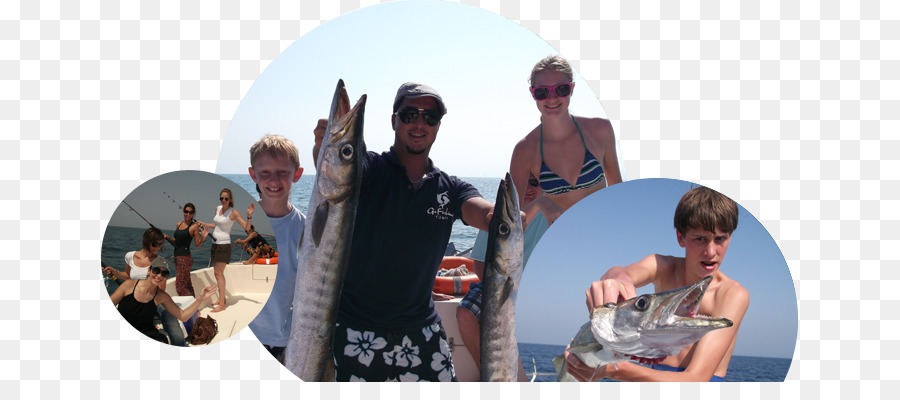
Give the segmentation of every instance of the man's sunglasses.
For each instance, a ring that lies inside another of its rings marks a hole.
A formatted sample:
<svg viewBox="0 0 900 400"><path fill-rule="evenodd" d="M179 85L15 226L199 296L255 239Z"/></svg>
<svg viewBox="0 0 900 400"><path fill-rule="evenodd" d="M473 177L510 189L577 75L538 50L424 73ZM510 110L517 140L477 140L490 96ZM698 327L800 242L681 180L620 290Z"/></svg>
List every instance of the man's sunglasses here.
<svg viewBox="0 0 900 400"><path fill-rule="evenodd" d="M566 82L568 83L563 83L553 86L545 86L531 87L530 90L535 100L543 100L548 98L551 90L559 97L566 97L570 95L572 91L572 87L574 86L574 82Z"/></svg>
<svg viewBox="0 0 900 400"><path fill-rule="evenodd" d="M405 125L415 122L420 114L423 114L423 117L426 124L433 127L438 125L443 115L439 111L435 110L418 109L409 107L410 108L405 108L395 113Z"/></svg>
<svg viewBox="0 0 900 400"><path fill-rule="evenodd" d="M150 267L150 271L155 274L163 276L165 278L169 276L169 270L158 267Z"/></svg>

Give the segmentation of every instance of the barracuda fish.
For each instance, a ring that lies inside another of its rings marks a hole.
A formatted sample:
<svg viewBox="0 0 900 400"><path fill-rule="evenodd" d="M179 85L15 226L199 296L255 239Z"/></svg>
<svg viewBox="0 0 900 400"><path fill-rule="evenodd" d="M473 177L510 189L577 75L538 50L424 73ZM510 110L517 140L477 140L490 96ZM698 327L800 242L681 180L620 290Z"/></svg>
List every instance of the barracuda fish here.
<svg viewBox="0 0 900 400"><path fill-rule="evenodd" d="M643 295L617 303L609 303L593 308L589 322L584 324L573 339L568 350L587 366L597 369L604 365L633 360L646 364L657 364L665 358L679 352L685 347L699 340L702 336L711 331L732 326L733 322L725 318L714 318L698 314L700 302L712 278L707 277L691 285L660 293ZM559 382L575 380L568 374L563 356L553 359Z"/></svg>
<svg viewBox="0 0 900 400"><path fill-rule="evenodd" d="M518 370L518 350L515 332L515 306L518 288L523 272L523 228L516 190L508 173L505 180L501 181L489 229L488 241L485 258L481 329L481 381L516 381Z"/></svg>
<svg viewBox="0 0 900 400"><path fill-rule="evenodd" d="M304 381L317 381L334 380L334 363L332 353L333 336L340 298L349 258L349 252L358 202L362 160L365 150L363 135L363 119L366 97L362 96L349 112L349 98L341 79L336 88L326 130L318 157L315 180L310 200L304 234L300 246L301 261L293 303L293 320L284 358L285 366Z"/></svg>

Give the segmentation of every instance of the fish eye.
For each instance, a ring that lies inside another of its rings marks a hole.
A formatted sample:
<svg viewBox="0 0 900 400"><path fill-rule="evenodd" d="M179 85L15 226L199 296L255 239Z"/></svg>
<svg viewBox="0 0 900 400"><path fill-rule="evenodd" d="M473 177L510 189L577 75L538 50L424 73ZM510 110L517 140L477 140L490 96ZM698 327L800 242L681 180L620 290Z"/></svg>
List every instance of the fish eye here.
<svg viewBox="0 0 900 400"><path fill-rule="evenodd" d="M639 310L640 311L646 311L649 307L651 302L650 301L649 297L646 295L642 295L635 300L634 304L635 308Z"/></svg>
<svg viewBox="0 0 900 400"><path fill-rule="evenodd" d="M346 160L349 160L351 156L352 158L353 156L353 145L349 144L344 144L346 145L341 146L341 157Z"/></svg>
<svg viewBox="0 0 900 400"><path fill-rule="evenodd" d="M505 224L500 224L499 227L499 233L502 235L507 235L510 231L509 227Z"/></svg>

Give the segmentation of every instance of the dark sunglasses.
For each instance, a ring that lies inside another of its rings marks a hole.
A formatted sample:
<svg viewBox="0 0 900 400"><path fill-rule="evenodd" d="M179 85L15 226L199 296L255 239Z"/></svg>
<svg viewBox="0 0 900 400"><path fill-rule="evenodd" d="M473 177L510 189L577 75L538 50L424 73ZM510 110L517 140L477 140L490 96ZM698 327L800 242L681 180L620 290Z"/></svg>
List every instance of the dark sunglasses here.
<svg viewBox="0 0 900 400"><path fill-rule="evenodd" d="M150 271L155 274L163 276L164 278L169 276L169 270L158 267L150 267Z"/></svg>
<svg viewBox="0 0 900 400"><path fill-rule="evenodd" d="M193 210L186 210L186 209L182 212L185 214L193 214L196 212Z"/></svg>
<svg viewBox="0 0 900 400"><path fill-rule="evenodd" d="M227 201L230 199L227 197L220 197L220 201Z"/></svg>
<svg viewBox="0 0 900 400"><path fill-rule="evenodd" d="M155 242L150 244L152 245L150 246L157 247L161 247L163 244L163 242Z"/></svg>
<svg viewBox="0 0 900 400"><path fill-rule="evenodd" d="M572 91L572 87L574 86L574 82L569 82L551 86L545 86L531 87L530 90L535 100L543 100L549 97L550 90L553 90L558 97L566 97L570 95Z"/></svg>
<svg viewBox="0 0 900 400"><path fill-rule="evenodd" d="M528 184L531 186L535 187L539 186L539 180L536 178L529 178L528 180Z"/></svg>
<svg viewBox="0 0 900 400"><path fill-rule="evenodd" d="M418 109L409 107L401 110L395 113L405 125L415 122L420 114L423 114L423 117L426 124L433 127L438 125L443 115L438 110L432 110Z"/></svg>

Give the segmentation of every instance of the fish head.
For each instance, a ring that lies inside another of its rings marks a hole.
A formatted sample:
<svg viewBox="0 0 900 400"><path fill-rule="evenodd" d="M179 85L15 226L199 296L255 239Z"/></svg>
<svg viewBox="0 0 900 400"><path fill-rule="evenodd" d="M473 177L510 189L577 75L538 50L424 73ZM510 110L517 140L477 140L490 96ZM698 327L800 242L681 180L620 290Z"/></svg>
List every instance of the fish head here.
<svg viewBox="0 0 900 400"><path fill-rule="evenodd" d="M501 181L498 189L497 196L488 232L489 236L487 254L492 255L492 274L520 278L524 267L522 261L524 237L523 226L516 189L508 172L505 179Z"/></svg>
<svg viewBox="0 0 900 400"><path fill-rule="evenodd" d="M698 341L702 336L711 331L732 326L733 322L725 318L714 318L698 314L700 301L712 278L708 276L689 286L655 294L645 294L617 303L609 303L594 308L591 313L591 332L598 343L621 355L639 359L661 359L677 353L686 346Z"/></svg>
<svg viewBox="0 0 900 400"><path fill-rule="evenodd" d="M322 141L316 169L316 187L321 196L330 203L337 203L349 197L360 175L362 160L366 150L363 136L364 114L367 95L362 95L353 108L349 107L349 97L342 80L339 80L333 99L325 135Z"/></svg>

